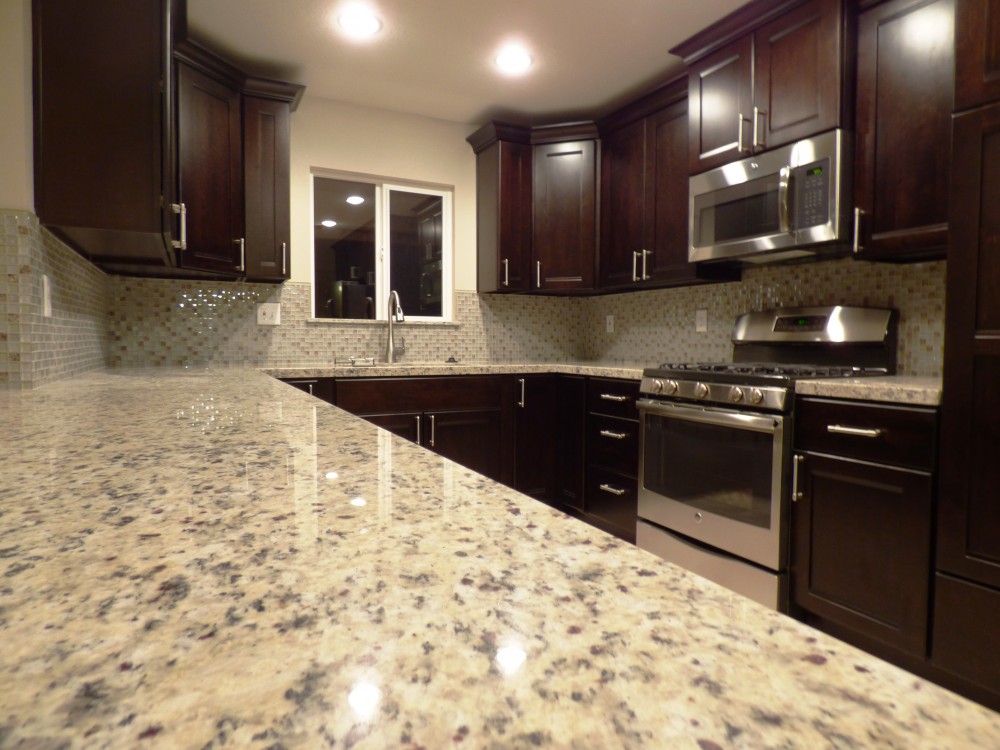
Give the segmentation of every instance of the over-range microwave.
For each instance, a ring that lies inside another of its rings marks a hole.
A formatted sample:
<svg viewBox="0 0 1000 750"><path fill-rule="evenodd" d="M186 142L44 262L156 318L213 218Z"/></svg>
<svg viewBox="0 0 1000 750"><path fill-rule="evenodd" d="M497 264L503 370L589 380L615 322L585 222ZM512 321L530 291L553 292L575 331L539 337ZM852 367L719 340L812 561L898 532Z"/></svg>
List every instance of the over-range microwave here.
<svg viewBox="0 0 1000 750"><path fill-rule="evenodd" d="M765 263L847 251L851 219L850 215L853 153L851 134L837 129L690 177L690 201L689 261L739 260L744 263Z"/></svg>

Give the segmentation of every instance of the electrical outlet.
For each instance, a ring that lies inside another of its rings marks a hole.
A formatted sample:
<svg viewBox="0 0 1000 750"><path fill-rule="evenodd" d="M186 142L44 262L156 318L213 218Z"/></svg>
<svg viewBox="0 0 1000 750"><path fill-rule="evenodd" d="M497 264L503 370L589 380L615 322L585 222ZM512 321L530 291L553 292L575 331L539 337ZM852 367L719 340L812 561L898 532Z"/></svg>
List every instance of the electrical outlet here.
<svg viewBox="0 0 1000 750"><path fill-rule="evenodd" d="M259 303L257 306L257 324L275 326L280 325L280 303Z"/></svg>
<svg viewBox="0 0 1000 750"><path fill-rule="evenodd" d="M615 329L614 322L614 315L610 314L606 316L606 332L613 333Z"/></svg>
<svg viewBox="0 0 1000 750"><path fill-rule="evenodd" d="M51 290L50 277L46 274L42 274L42 297L43 317L52 317L53 313L52 308Z"/></svg>
<svg viewBox="0 0 1000 750"><path fill-rule="evenodd" d="M696 332L704 333L708 331L707 316L707 310L701 309L696 311L696 317L695 322Z"/></svg>

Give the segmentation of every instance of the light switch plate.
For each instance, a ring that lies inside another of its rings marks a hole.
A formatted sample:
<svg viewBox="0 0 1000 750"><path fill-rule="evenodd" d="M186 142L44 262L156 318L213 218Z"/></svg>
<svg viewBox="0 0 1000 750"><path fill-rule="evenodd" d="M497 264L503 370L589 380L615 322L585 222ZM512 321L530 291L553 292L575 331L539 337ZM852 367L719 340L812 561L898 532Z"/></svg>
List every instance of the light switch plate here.
<svg viewBox="0 0 1000 750"><path fill-rule="evenodd" d="M50 277L46 274L42 274L42 297L43 317L52 317L53 313L52 308L52 303Z"/></svg>
<svg viewBox="0 0 1000 750"><path fill-rule="evenodd" d="M606 317L606 332L610 333L614 333L614 315L609 313Z"/></svg>
<svg viewBox="0 0 1000 750"><path fill-rule="evenodd" d="M275 326L280 325L280 303L259 303L257 306L257 324Z"/></svg>
<svg viewBox="0 0 1000 750"><path fill-rule="evenodd" d="M695 321L696 331L702 333L707 332L708 328L707 321L707 310L701 309L696 311L696 317Z"/></svg>

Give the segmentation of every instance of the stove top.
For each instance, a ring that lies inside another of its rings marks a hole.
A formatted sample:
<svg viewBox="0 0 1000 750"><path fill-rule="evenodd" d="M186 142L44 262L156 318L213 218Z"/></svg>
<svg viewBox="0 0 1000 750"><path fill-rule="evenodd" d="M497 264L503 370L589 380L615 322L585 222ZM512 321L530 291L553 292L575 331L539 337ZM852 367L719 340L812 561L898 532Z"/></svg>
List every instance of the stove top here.
<svg viewBox="0 0 1000 750"><path fill-rule="evenodd" d="M720 375L755 378L784 378L790 381L799 378L834 378L889 374L886 367L862 367L846 365L831 365L807 363L749 362L704 362L702 363L665 363L656 368L650 368L644 372L650 373L654 372L663 377L697 377L711 380ZM727 378L726 382L736 382Z"/></svg>

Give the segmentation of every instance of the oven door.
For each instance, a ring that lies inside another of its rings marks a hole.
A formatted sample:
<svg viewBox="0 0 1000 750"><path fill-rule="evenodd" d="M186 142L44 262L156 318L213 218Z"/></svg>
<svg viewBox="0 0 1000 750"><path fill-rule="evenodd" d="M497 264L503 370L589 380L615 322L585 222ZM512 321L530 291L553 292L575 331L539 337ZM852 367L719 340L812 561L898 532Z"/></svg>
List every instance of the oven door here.
<svg viewBox="0 0 1000 750"><path fill-rule="evenodd" d="M790 435L786 435L785 417L643 399L636 402L641 413L638 512L640 518L776 572L784 569L786 543L782 529L786 508L785 491Z"/></svg>

